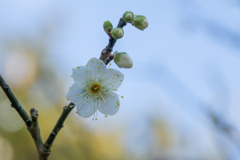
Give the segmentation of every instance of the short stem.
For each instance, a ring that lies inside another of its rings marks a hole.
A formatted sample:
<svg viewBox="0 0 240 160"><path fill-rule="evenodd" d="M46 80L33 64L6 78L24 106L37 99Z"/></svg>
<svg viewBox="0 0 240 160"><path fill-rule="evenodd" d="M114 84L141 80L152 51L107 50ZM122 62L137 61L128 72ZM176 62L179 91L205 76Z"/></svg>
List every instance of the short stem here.
<svg viewBox="0 0 240 160"><path fill-rule="evenodd" d="M45 147L49 149L50 149L58 133L63 126L63 124L69 114L75 106L76 105L71 102L69 105L64 107L63 110L63 111L56 124L49 136L47 140L44 144Z"/></svg>

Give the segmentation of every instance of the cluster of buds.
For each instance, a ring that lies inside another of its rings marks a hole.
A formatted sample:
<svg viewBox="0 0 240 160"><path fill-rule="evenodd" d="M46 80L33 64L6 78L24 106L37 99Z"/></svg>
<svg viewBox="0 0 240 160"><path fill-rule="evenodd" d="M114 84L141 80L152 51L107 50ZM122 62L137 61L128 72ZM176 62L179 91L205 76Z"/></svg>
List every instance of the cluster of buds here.
<svg viewBox="0 0 240 160"><path fill-rule="evenodd" d="M145 16L141 15L134 15L133 12L127 11L123 14L122 19L123 17L123 19L126 23L130 23L137 28L143 31L145 29L148 27L148 22Z"/></svg>
<svg viewBox="0 0 240 160"><path fill-rule="evenodd" d="M111 36L115 39L119 39L123 37L124 33L123 29L118 27L113 29L113 27L112 23L108 20L109 21L105 21L103 25L104 30L107 34Z"/></svg>
<svg viewBox="0 0 240 160"><path fill-rule="evenodd" d="M129 11L127 11L123 14L122 18L126 23L130 23L137 28L143 31L145 29L148 27L148 22L145 16L141 15L134 15L133 12ZM120 69L121 68L132 68L133 64L133 62L129 55L125 52L115 52L114 55L111 55L114 57L114 61ZM113 26L111 22L109 21L105 21L103 25L104 30L109 36L114 38L115 40L119 39L123 37L124 33L123 29L119 27L113 29Z"/></svg>

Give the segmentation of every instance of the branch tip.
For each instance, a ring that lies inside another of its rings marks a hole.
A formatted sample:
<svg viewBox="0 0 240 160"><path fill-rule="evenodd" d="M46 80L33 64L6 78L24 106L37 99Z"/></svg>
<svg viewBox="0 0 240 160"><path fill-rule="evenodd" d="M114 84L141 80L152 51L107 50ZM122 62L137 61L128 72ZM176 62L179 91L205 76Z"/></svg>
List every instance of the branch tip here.
<svg viewBox="0 0 240 160"><path fill-rule="evenodd" d="M38 118L38 112L35 108L31 108L30 111L30 115L32 119L32 120L36 121Z"/></svg>

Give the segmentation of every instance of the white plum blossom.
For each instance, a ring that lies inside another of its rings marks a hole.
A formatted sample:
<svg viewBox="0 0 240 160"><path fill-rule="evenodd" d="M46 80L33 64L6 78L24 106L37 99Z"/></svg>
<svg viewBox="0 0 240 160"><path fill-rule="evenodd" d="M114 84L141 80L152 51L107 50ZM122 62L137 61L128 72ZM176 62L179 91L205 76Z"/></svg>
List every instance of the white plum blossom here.
<svg viewBox="0 0 240 160"><path fill-rule="evenodd" d="M114 91L116 91L122 83L124 76L120 71L111 68L107 68L105 64L102 60L95 58L91 58L85 66L80 66L73 69L72 77L73 77L75 83L71 86L66 96L67 100L73 102L77 107L77 113L81 116L86 118L93 115L93 119L97 120L97 110L102 113L106 115L113 115L117 113L119 109L120 104L118 96Z"/></svg>

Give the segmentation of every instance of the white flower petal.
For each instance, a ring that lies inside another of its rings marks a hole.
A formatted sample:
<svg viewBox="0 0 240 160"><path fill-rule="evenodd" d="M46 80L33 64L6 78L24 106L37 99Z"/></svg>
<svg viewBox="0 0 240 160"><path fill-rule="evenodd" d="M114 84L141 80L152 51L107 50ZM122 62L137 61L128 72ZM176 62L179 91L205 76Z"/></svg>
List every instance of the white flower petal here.
<svg viewBox="0 0 240 160"><path fill-rule="evenodd" d="M74 83L69 90L66 96L67 99L75 104L79 103L85 96L83 95L84 93L82 89L80 89L76 83Z"/></svg>
<svg viewBox="0 0 240 160"><path fill-rule="evenodd" d="M107 98L106 96L104 96L106 104L105 103L104 104L102 100L100 103L100 106L98 106L98 110L102 113L106 115L113 115L117 113L119 109L120 105L120 104L119 100L118 95L113 92L109 91L111 92L108 92Z"/></svg>
<svg viewBox="0 0 240 160"><path fill-rule="evenodd" d="M74 83L70 88L66 96L66 98L71 98L77 96L77 95L82 93L82 90L80 89L76 83Z"/></svg>
<svg viewBox="0 0 240 160"><path fill-rule="evenodd" d="M92 101L89 105L89 103L85 103L83 106L82 103L78 105L77 106L77 113L81 116L85 118L87 118L93 115L97 109L94 109L95 104L96 103Z"/></svg>
<svg viewBox="0 0 240 160"><path fill-rule="evenodd" d="M96 58L91 58L86 66L80 66L74 69L72 76L75 82L70 89L66 96L68 100L74 103L77 107L77 112L80 116L85 117L89 117L93 115L97 110L106 115L113 115L118 112L119 108L119 99L117 95L112 91L118 88L121 84L124 78L124 76L121 72L114 69L108 69L104 63L104 62Z"/></svg>
<svg viewBox="0 0 240 160"><path fill-rule="evenodd" d="M87 76L86 71L88 70L87 67L83 66L79 66L79 67L74 68L72 74L73 80L74 78L75 83L77 83L77 84L81 89L83 85L81 85L86 83L86 78Z"/></svg>
<svg viewBox="0 0 240 160"><path fill-rule="evenodd" d="M107 70L106 74L103 80L104 84L103 82L103 85L108 87L108 88L113 90L119 88L120 84L121 85L124 78L124 76L120 71L113 69L109 70Z"/></svg>
<svg viewBox="0 0 240 160"><path fill-rule="evenodd" d="M92 58L88 61L87 66L87 67L93 75L94 78L101 77L99 76L103 75L103 72L106 72L107 68L105 64L102 60L96 58Z"/></svg>

